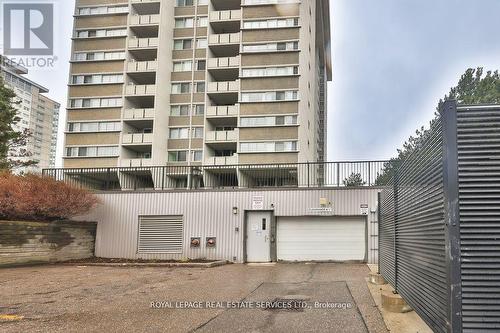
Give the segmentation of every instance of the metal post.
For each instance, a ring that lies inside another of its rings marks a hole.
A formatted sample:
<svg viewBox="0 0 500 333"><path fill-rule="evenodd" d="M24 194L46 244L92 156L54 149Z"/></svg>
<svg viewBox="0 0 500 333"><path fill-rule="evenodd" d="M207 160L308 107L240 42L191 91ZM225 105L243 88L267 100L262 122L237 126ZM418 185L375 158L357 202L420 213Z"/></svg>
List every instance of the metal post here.
<svg viewBox="0 0 500 333"><path fill-rule="evenodd" d="M458 173L458 155L457 132L457 114L456 101L445 101L440 111L442 121L443 133L443 175L444 197L445 219L445 253L447 282L448 326L448 332L462 332L461 300L462 296L461 283L461 268L460 263L461 259L460 246L460 221L459 198Z"/></svg>
<svg viewBox="0 0 500 333"><path fill-rule="evenodd" d="M105 185L105 190L109 190L110 184L110 168L107 168L106 180Z"/></svg>
<svg viewBox="0 0 500 333"><path fill-rule="evenodd" d="M310 165L308 160L307 165L307 186L309 189L310 185Z"/></svg>
<svg viewBox="0 0 500 333"><path fill-rule="evenodd" d="M368 162L368 186L371 186L371 162Z"/></svg>
<svg viewBox="0 0 500 333"><path fill-rule="evenodd" d="M337 186L340 186L340 162L336 162L337 166Z"/></svg>
<svg viewBox="0 0 500 333"><path fill-rule="evenodd" d="M165 179L166 167L164 166L163 165L160 169L162 173L162 190L164 190L164 185L165 185L164 183Z"/></svg>

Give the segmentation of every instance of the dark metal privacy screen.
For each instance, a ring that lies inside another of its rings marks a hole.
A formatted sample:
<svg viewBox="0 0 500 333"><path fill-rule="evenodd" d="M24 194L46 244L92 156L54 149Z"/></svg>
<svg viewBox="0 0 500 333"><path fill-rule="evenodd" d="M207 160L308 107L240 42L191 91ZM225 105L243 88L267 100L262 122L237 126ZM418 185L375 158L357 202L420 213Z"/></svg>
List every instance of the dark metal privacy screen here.
<svg viewBox="0 0 500 333"><path fill-rule="evenodd" d="M453 100L444 104L437 119L412 152L391 169L392 177L387 188L380 193L379 246L379 271L435 332L469 332L500 331L500 106L457 107Z"/></svg>
<svg viewBox="0 0 500 333"><path fill-rule="evenodd" d="M462 324L464 332L500 331L500 106L463 107L458 109L458 147L461 253L462 303Z"/></svg>

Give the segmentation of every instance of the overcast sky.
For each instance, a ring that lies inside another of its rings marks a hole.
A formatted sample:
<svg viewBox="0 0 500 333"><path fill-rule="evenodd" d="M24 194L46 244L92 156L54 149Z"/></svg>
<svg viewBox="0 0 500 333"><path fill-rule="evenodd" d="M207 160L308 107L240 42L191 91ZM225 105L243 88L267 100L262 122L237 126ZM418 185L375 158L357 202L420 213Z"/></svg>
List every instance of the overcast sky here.
<svg viewBox="0 0 500 333"><path fill-rule="evenodd" d="M483 66L487 69L500 69L500 35L499 30L500 0L331 0L333 80L329 85L328 122L328 160L354 160L383 159L392 157L408 136L431 119L438 100L455 84L462 73L469 67ZM66 100L73 10L74 0L58 0L59 24L58 33L58 70L54 72L31 71L29 78L50 88L49 97L61 102L64 111ZM64 116L61 116L59 162L62 151Z"/></svg>

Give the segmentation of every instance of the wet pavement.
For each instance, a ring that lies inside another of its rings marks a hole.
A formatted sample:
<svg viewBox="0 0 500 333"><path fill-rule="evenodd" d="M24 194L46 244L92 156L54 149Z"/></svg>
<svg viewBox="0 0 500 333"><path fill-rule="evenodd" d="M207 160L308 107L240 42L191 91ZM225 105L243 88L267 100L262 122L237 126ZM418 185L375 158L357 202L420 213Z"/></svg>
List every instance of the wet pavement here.
<svg viewBox="0 0 500 333"><path fill-rule="evenodd" d="M113 267L84 267L53 265L5 269L0 270L0 332L94 332L99 331L116 332L120 331L157 332L388 332L365 281L369 271L367 265L322 263L317 264L284 264L253 266L236 264L206 269L197 268ZM4 314L21 316L21 319L9 321L1 319Z"/></svg>

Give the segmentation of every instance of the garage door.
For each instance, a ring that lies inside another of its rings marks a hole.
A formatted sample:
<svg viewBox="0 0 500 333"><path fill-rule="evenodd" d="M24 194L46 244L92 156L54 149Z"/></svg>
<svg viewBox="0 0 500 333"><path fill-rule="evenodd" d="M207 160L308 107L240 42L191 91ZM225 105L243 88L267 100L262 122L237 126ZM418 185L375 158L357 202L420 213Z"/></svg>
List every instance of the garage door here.
<svg viewBox="0 0 500 333"><path fill-rule="evenodd" d="M366 246L366 220L362 218L314 217L283 217L278 219L277 228L277 254L278 260L295 261L329 260L336 261L343 261L354 260L361 261L365 260Z"/></svg>

